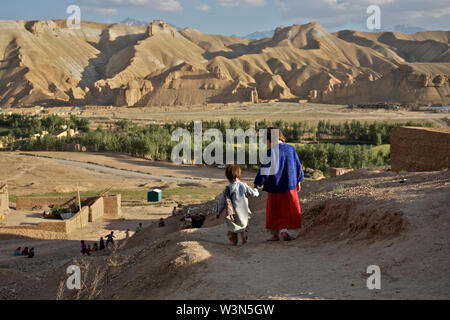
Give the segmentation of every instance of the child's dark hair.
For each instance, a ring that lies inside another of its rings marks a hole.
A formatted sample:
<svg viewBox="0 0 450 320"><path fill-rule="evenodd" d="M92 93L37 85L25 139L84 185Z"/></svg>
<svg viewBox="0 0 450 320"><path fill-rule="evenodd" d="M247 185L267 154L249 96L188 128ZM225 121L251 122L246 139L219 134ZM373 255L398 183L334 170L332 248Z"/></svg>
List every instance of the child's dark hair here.
<svg viewBox="0 0 450 320"><path fill-rule="evenodd" d="M239 165L235 164L230 164L232 165L227 165L225 170L225 174L228 180L231 182L235 181L236 179L240 179L241 177L242 171Z"/></svg>
<svg viewBox="0 0 450 320"><path fill-rule="evenodd" d="M271 141L272 134L272 130L278 130L279 134L279 135L278 139L285 143L286 139L281 130L275 127L268 127L267 130L267 140L270 141Z"/></svg>

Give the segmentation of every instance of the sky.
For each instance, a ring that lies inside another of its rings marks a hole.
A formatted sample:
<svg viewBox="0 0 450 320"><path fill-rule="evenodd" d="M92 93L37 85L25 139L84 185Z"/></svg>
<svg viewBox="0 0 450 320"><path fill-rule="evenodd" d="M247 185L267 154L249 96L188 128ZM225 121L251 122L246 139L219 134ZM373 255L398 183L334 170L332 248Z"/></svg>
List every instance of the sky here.
<svg viewBox="0 0 450 320"><path fill-rule="evenodd" d="M320 23L329 31L333 32L338 30L349 29L368 31L366 22L371 14L367 14L367 8L372 5L377 5L380 9L381 29L388 29L398 25L405 25L423 28L429 30L450 30L450 0L309 0L37 0L15 0L13 1L2 1L0 8L0 20L32 20L65 19L70 15L66 13L68 5L75 4L81 8L81 19L107 23L115 23L129 17L139 20L148 21L159 19L163 20L180 28L191 27L207 33L242 36L257 31L271 30L279 26L288 26L294 24L303 24L313 21Z"/></svg>

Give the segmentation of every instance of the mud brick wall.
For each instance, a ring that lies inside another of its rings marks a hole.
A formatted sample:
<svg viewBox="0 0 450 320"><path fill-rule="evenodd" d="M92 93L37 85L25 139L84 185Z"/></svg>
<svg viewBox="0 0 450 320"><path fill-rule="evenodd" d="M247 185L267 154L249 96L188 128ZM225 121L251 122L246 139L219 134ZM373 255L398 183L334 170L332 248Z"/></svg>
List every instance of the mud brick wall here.
<svg viewBox="0 0 450 320"><path fill-rule="evenodd" d="M330 168L330 176L333 177L341 176L342 175L353 171L353 169L341 168Z"/></svg>
<svg viewBox="0 0 450 320"><path fill-rule="evenodd" d="M48 221L42 222L37 225L21 226L8 226L0 228L0 234L13 234L32 237L35 234L50 232L51 234L56 233L66 233L66 221L58 220L54 220L52 221Z"/></svg>
<svg viewBox="0 0 450 320"><path fill-rule="evenodd" d="M3 214L9 208L9 204L8 193L4 192L6 193L0 193L0 214Z"/></svg>
<svg viewBox="0 0 450 320"><path fill-rule="evenodd" d="M89 207L85 206L76 214L73 217L69 219L64 221L66 225L66 229L65 231L66 233L70 233L77 229L80 229L84 227L88 224L89 220Z"/></svg>
<svg viewBox="0 0 450 320"><path fill-rule="evenodd" d="M39 239L66 239L68 238L67 234L59 232L54 232L43 230L38 229L37 226L9 226L7 227L0 227L0 240L2 237L2 235L9 235L7 236L14 235L20 237L32 238Z"/></svg>
<svg viewBox="0 0 450 320"><path fill-rule="evenodd" d="M16 210L31 210L34 208L44 208L50 205L56 205L60 206L65 205L69 205L77 201L75 197L20 197L16 201Z"/></svg>
<svg viewBox="0 0 450 320"><path fill-rule="evenodd" d="M45 222L41 222L37 225L37 229L42 230L53 232L61 232L66 233L67 228L67 224L66 221L60 220L55 220L53 221Z"/></svg>
<svg viewBox="0 0 450 320"><path fill-rule="evenodd" d="M94 222L102 218L104 213L104 199L101 197L100 196L89 208L89 222Z"/></svg>
<svg viewBox="0 0 450 320"><path fill-rule="evenodd" d="M434 171L446 168L450 168L450 128L441 129L414 127L399 127L393 129L391 133L391 167L393 171Z"/></svg>
<svg viewBox="0 0 450 320"><path fill-rule="evenodd" d="M70 233L75 230L83 228L90 222L96 221L106 215L107 217L114 218L120 217L121 213L121 195L98 197L87 197L81 198L82 204L82 209L68 220L60 220L44 221L35 226L19 226L18 229L6 228L0 228L0 235L5 229L11 234L24 235L28 232L25 230L33 230L34 233L42 232L57 233ZM31 210L37 207L47 207L50 205L65 205L78 201L73 197L37 197L35 198L17 198L16 204L18 210Z"/></svg>
<svg viewBox="0 0 450 320"><path fill-rule="evenodd" d="M117 195L107 196L103 197L104 199L104 213L105 217L110 218L116 218L121 216L121 195L119 194Z"/></svg>

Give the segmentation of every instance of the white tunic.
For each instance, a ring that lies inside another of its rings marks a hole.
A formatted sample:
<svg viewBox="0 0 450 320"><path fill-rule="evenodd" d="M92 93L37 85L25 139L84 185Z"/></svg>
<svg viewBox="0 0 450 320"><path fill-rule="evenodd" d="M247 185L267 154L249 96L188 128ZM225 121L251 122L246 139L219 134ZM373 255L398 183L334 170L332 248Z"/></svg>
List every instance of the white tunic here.
<svg viewBox="0 0 450 320"><path fill-rule="evenodd" d="M255 188L251 188L243 182L238 180L234 182L229 184L228 187L230 191L231 200L235 210L238 217L238 221L234 222L228 219L225 219L227 225L227 229L232 232L244 232L248 225L248 222L251 217L251 212L248 206L248 196L258 197L260 195L259 190ZM226 187L222 193L218 201L216 209L216 212L219 216L226 207Z"/></svg>

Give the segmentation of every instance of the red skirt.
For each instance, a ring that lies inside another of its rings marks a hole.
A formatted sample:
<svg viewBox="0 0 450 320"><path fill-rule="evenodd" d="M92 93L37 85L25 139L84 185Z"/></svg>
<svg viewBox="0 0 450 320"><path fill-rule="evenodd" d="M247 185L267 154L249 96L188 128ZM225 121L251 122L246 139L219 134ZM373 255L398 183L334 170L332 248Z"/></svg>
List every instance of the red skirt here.
<svg viewBox="0 0 450 320"><path fill-rule="evenodd" d="M271 230L292 229L296 229L301 228L301 210L297 190L295 189L286 192L274 193L268 193L268 196L266 210L266 228Z"/></svg>

